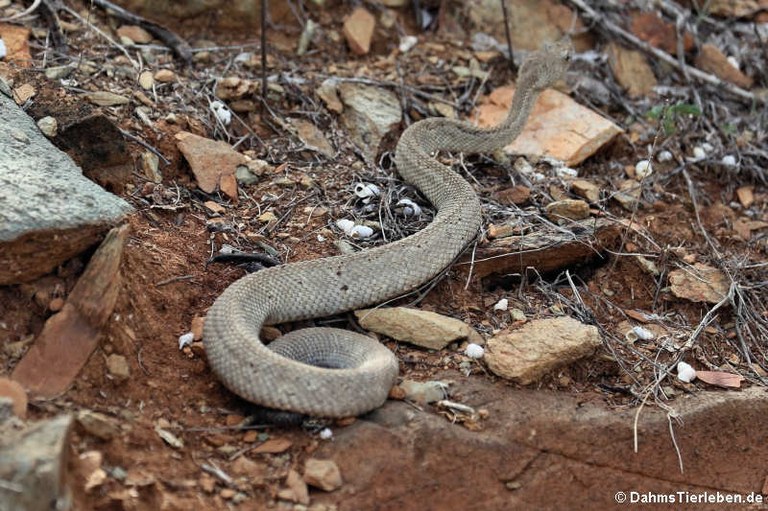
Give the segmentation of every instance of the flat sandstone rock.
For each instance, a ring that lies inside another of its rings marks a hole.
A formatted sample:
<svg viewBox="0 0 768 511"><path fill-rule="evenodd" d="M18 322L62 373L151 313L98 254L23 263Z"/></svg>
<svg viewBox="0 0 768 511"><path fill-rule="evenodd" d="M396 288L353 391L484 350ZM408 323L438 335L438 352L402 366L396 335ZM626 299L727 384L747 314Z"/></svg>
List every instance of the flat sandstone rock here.
<svg viewBox="0 0 768 511"><path fill-rule="evenodd" d="M546 156L558 159L570 166L576 165L586 159L623 130L616 124L574 101L567 95L552 89L547 89L539 96L529 119L521 135L511 144L504 148L506 153L536 156ZM479 126L488 127L498 124L505 118L515 90L513 86L504 86L493 91L476 110L473 116Z"/></svg>
<svg viewBox="0 0 768 511"><path fill-rule="evenodd" d="M30 281L51 271L60 264L98 242L102 234L132 210L130 205L86 178L72 160L43 136L33 120L8 97L0 92L0 286Z"/></svg>

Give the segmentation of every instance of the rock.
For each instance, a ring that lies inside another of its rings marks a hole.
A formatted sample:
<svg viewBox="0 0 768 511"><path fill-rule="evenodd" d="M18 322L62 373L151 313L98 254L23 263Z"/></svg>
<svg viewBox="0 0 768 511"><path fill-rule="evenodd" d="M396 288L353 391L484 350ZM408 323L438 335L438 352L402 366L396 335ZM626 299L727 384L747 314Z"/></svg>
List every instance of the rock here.
<svg viewBox="0 0 768 511"><path fill-rule="evenodd" d="M695 60L695 64L698 68L711 73L724 80L743 88L751 88L754 82L751 77L743 73L729 62L727 57L721 51L718 47L708 43L702 45L698 55Z"/></svg>
<svg viewBox="0 0 768 511"><path fill-rule="evenodd" d="M58 132L58 123L55 117L47 116L42 118L37 121L37 125L40 130L45 136L49 138L55 138Z"/></svg>
<svg viewBox="0 0 768 511"><path fill-rule="evenodd" d="M390 402L346 428L337 431L333 442L322 442L313 456L335 460L345 478L342 490L332 493L313 493L313 504L337 505L341 509L367 510L381 508L381 502L393 503L382 508L484 510L525 509L595 509L595 502L604 502L607 509L619 509L613 502L616 487L641 492L673 494L678 491L700 494L702 488L719 488L721 492L748 494L763 487L768 443L755 440L756 424L761 424L768 412L764 388L756 386L736 392L693 392L666 402L685 425L674 430L686 472L681 476L677 454L670 441L668 409L644 407L637 425L638 452L633 449L633 429L638 407L607 406L603 395L589 391L575 393L511 388L503 385L488 385L481 377L462 381L462 393L470 400L467 404L488 409L483 431L468 431L435 414L418 412L406 403ZM705 450L702 446L715 442L716 448Z"/></svg>
<svg viewBox="0 0 768 511"><path fill-rule="evenodd" d="M117 35L121 37L125 37L138 44L147 44L151 42L153 38L152 35L143 28L135 25L123 25L117 29Z"/></svg>
<svg viewBox="0 0 768 511"><path fill-rule="evenodd" d="M30 349L16 366L11 376L33 394L42 397L53 397L65 391L85 364L102 337L102 327L111 316L117 298L121 280L119 269L121 264L123 248L128 234L128 226L112 230L92 257L86 268L68 297L61 311L49 318Z"/></svg>
<svg viewBox="0 0 768 511"><path fill-rule="evenodd" d="M530 199L531 191L529 187L519 185L501 190L493 194L493 199L503 205L523 205Z"/></svg>
<svg viewBox="0 0 768 511"><path fill-rule="evenodd" d="M505 147L504 151L510 154L517 154L552 157L565 162L566 166L574 166L586 159L623 130L612 122L587 108L580 105L566 95L553 89L547 89L540 95L522 133L513 143ZM481 99L481 105L472 113L480 127L490 127L499 123L505 118L515 89L512 85L495 89L487 98ZM562 133L569 133L566 138Z"/></svg>
<svg viewBox="0 0 768 511"><path fill-rule="evenodd" d="M432 312L402 307L365 309L355 311L355 315L363 328L382 334L394 339L430 349L440 350L453 341L466 338L470 336L471 327L462 321Z"/></svg>
<svg viewBox="0 0 768 511"><path fill-rule="evenodd" d="M231 199L237 203L237 182L235 176L236 169L240 165L247 165L246 157L236 151L226 142L212 140L187 132L180 132L175 135L178 147L187 161L201 189L208 193L213 193L217 187Z"/></svg>
<svg viewBox="0 0 768 511"><path fill-rule="evenodd" d="M264 174L273 170L273 167L266 161L258 159L254 159L246 161L245 165L238 165L235 173L237 181L241 184L246 186L257 183Z"/></svg>
<svg viewBox="0 0 768 511"><path fill-rule="evenodd" d="M52 419L41 421L20 430L5 428L0 436L0 479L5 487L0 492L0 510L44 510L61 508L65 509L71 494L70 483L72 479L67 470L67 465L70 448L69 444L72 421L71 415L62 415Z"/></svg>
<svg viewBox="0 0 768 511"><path fill-rule="evenodd" d="M130 378L130 368L126 358L123 355L113 354L107 357L106 362L107 370L117 383L121 383Z"/></svg>
<svg viewBox="0 0 768 511"><path fill-rule="evenodd" d="M630 180L623 180L619 185L619 190L612 195L612 199L616 201L624 209L631 212L635 211L640 205L640 200L642 193L642 185L637 182L637 181L629 179Z"/></svg>
<svg viewBox="0 0 768 511"><path fill-rule="evenodd" d="M330 143L322 132L311 122L301 119L295 119L290 121L298 136L308 149L318 152L329 158L333 157L335 152Z"/></svg>
<svg viewBox="0 0 768 511"><path fill-rule="evenodd" d="M343 105L339 97L337 88L338 82L332 78L328 78L322 82L320 86L316 89L316 93L330 111L339 114L343 111Z"/></svg>
<svg viewBox="0 0 768 511"><path fill-rule="evenodd" d="M588 181L579 179L571 182L571 191L575 194L586 199L590 204L597 204L600 199L600 188L596 185Z"/></svg>
<svg viewBox="0 0 768 511"><path fill-rule="evenodd" d="M0 92L0 132L8 135L0 137L0 212L0 286L31 281L49 272L67 260L97 243L110 224L118 222L133 209L123 200L107 192L83 176L81 171L67 155L52 145L40 132L33 120L8 97Z"/></svg>
<svg viewBox="0 0 768 511"><path fill-rule="evenodd" d="M354 141L369 160L375 159L381 139L401 122L402 117L401 106L397 96L391 91L377 87L353 83L343 83L338 86L340 97L345 107L342 117L342 122Z"/></svg>
<svg viewBox="0 0 768 511"><path fill-rule="evenodd" d="M652 69L645 57L641 52L627 49L615 43L611 43L608 47L609 63L612 71L618 83L626 90L630 97L635 98L649 95L657 84L657 81Z"/></svg>
<svg viewBox="0 0 768 511"><path fill-rule="evenodd" d="M153 76L154 80L160 83L168 83L173 82L177 80L177 76L172 70L166 69L161 69L155 72Z"/></svg>
<svg viewBox="0 0 768 511"><path fill-rule="evenodd" d="M742 186L736 189L736 194L738 199L743 208L747 208L751 207L755 200L754 193L754 186Z"/></svg>
<svg viewBox="0 0 768 511"><path fill-rule="evenodd" d="M231 470L234 475L247 477L251 481L260 481L267 477L268 473L268 465L263 462L257 462L250 459L244 455L237 458L231 465Z"/></svg>
<svg viewBox="0 0 768 511"><path fill-rule="evenodd" d="M285 488L278 491L278 498L301 504L308 505L310 501L308 488L307 485L296 470L290 469L285 481Z"/></svg>
<svg viewBox="0 0 768 511"><path fill-rule="evenodd" d="M26 418L28 401L27 393L21 385L17 382L8 378L0 377L0 398L6 398L10 400L13 414L22 420ZM2 423L2 417L0 417L0 423Z"/></svg>
<svg viewBox="0 0 768 511"><path fill-rule="evenodd" d="M130 98L118 94L107 91L95 91L97 92L86 93L85 95L88 100L94 104L100 106L118 106L130 103Z"/></svg>
<svg viewBox="0 0 768 511"><path fill-rule="evenodd" d="M304 475L303 479L309 485L323 490L327 492L333 491L341 487L343 483L340 471L335 462L331 460L324 460L313 458L308 458L305 464Z"/></svg>
<svg viewBox="0 0 768 511"><path fill-rule="evenodd" d="M435 381L419 382L405 379L398 386L403 390L405 399L408 399L422 405L433 403L447 398L447 391L448 385L440 381Z"/></svg>
<svg viewBox="0 0 768 511"><path fill-rule="evenodd" d="M514 50L536 50L545 41L555 41L566 33L583 34L584 26L577 13L558 2L551 0L541 0L533 2L515 0L507 3L509 18L516 20L525 20L525 23L516 23L510 34ZM491 36L499 41L505 41L504 13L501 8L501 3L495 0L470 0L461 3L464 17L469 21L472 32L481 32ZM581 47L578 43L583 37L575 34L574 41L577 47ZM575 24L571 28L565 20L573 20ZM506 44L492 47L506 50ZM462 18L462 24L466 23Z"/></svg>
<svg viewBox="0 0 768 511"><path fill-rule="evenodd" d="M47 79L52 80L57 80L65 78L69 76L73 70L73 66L67 65L61 66L54 66L46 68L44 73Z"/></svg>
<svg viewBox="0 0 768 511"><path fill-rule="evenodd" d="M487 341L485 360L490 370L499 376L526 385L536 381L545 374L591 354L603 343L596 327L583 324L572 318L563 317L529 321L517 330L508 330L496 335Z"/></svg>
<svg viewBox="0 0 768 511"><path fill-rule="evenodd" d="M120 427L116 420L101 413L88 410L83 410L78 412L76 417L78 425L83 428L86 433L102 440L108 441L120 434Z"/></svg>
<svg viewBox="0 0 768 511"><path fill-rule="evenodd" d="M369 51L375 25L375 17L363 7L358 7L344 20L343 33L352 52L358 55L366 55Z"/></svg>
<svg viewBox="0 0 768 511"><path fill-rule="evenodd" d="M547 215L552 221L557 222L563 219L574 220L582 220L590 217L589 205L585 201L581 200L566 199L566 200L555 201L547 205L545 209Z"/></svg>
<svg viewBox="0 0 768 511"><path fill-rule="evenodd" d="M705 302L715 304L721 301L729 292L730 284L727 276L718 269L701 263L696 263L691 267L673 270L669 274L670 290L676 297L685 299L694 302Z"/></svg>
<svg viewBox="0 0 768 511"><path fill-rule="evenodd" d="M155 80L152 71L146 70L139 74L138 82L142 89L147 90L151 90L155 84Z"/></svg>

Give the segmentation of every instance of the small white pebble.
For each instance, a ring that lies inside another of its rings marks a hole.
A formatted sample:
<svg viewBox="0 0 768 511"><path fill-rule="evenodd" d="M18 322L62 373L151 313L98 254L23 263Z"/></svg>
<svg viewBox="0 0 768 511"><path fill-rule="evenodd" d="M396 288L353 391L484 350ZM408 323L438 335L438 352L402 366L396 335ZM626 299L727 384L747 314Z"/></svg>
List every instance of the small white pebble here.
<svg viewBox="0 0 768 511"><path fill-rule="evenodd" d="M714 147L713 145L707 142L703 142L701 146L703 150L707 153L710 153L714 151Z"/></svg>
<svg viewBox="0 0 768 511"><path fill-rule="evenodd" d="M651 340L655 338L655 334L651 331L641 326L633 326L632 331L634 332L638 339L643 340Z"/></svg>
<svg viewBox="0 0 768 511"><path fill-rule="evenodd" d="M317 237L317 241L319 242L323 242L327 239L322 234L318 234Z"/></svg>
<svg viewBox="0 0 768 511"><path fill-rule="evenodd" d="M355 186L354 193L360 198L369 198L380 195L380 190L376 185L369 183L356 183Z"/></svg>
<svg viewBox="0 0 768 511"><path fill-rule="evenodd" d="M508 299L504 298L502 298L493 306L494 310L499 311L506 311L508 308Z"/></svg>
<svg viewBox="0 0 768 511"><path fill-rule="evenodd" d="M694 147L692 152L694 160L700 160L706 158L706 152L702 147L698 146L697 146L695 147Z"/></svg>
<svg viewBox="0 0 768 511"><path fill-rule="evenodd" d="M653 171L652 165L649 160L639 160L635 166L635 171L636 175L639 179L643 179L651 175Z"/></svg>
<svg viewBox="0 0 768 511"><path fill-rule="evenodd" d="M338 219L336 222L337 227L344 231L348 236L354 227L355 225L353 221L346 219Z"/></svg>
<svg viewBox="0 0 768 511"><path fill-rule="evenodd" d="M2 38L0 38L0 59L4 59L7 54L7 49L5 44Z"/></svg>
<svg viewBox="0 0 768 511"><path fill-rule="evenodd" d="M534 172L533 166L524 158L518 158L513 165L514 170L522 174L528 175Z"/></svg>
<svg viewBox="0 0 768 511"><path fill-rule="evenodd" d="M555 169L556 176L560 178L573 178L578 177L578 171L569 167L563 166Z"/></svg>
<svg viewBox="0 0 768 511"><path fill-rule="evenodd" d="M740 66L738 60L733 56L728 56L727 58L727 62L736 69L740 69Z"/></svg>
<svg viewBox="0 0 768 511"><path fill-rule="evenodd" d="M735 166L737 162L735 156L731 155L724 155L721 161L723 165L730 166Z"/></svg>
<svg viewBox="0 0 768 511"><path fill-rule="evenodd" d="M231 122L232 117L232 113L224 103L220 101L213 101L210 105L210 109L224 126L228 126Z"/></svg>
<svg viewBox="0 0 768 511"><path fill-rule="evenodd" d="M179 350L181 350L186 346L191 345L194 340L194 334L190 332L184 334L179 337Z"/></svg>
<svg viewBox="0 0 768 511"><path fill-rule="evenodd" d="M688 383L692 381L696 378L696 372L693 367L686 363L681 361L677 365L677 369L678 379L684 382Z"/></svg>
<svg viewBox="0 0 768 511"><path fill-rule="evenodd" d="M657 161L662 162L672 161L673 156L671 152L667 150L663 150L658 153L657 157Z"/></svg>
<svg viewBox="0 0 768 511"><path fill-rule="evenodd" d="M465 355L470 358L475 359L481 359L484 355L484 348L477 344L473 343L469 343L465 349Z"/></svg>
<svg viewBox="0 0 768 511"><path fill-rule="evenodd" d="M422 211L419 205L407 198L403 198L397 202L396 206L403 206L402 210L402 214L407 217L410 216L414 216L419 217Z"/></svg>
<svg viewBox="0 0 768 511"><path fill-rule="evenodd" d="M253 52L242 52L235 56L234 61L236 63L244 63L250 61L253 56Z"/></svg>
<svg viewBox="0 0 768 511"><path fill-rule="evenodd" d="M412 49L418 42L418 38L415 36L409 35L401 38L399 45L399 51L402 53L406 53Z"/></svg>
<svg viewBox="0 0 768 511"><path fill-rule="evenodd" d="M322 429L319 433L319 438L323 440L329 440L333 438L333 432L329 427L328 429L327 427Z"/></svg>
<svg viewBox="0 0 768 511"><path fill-rule="evenodd" d="M373 235L373 229L367 226L361 225L354 225L348 233L349 236L356 239L367 239Z"/></svg>

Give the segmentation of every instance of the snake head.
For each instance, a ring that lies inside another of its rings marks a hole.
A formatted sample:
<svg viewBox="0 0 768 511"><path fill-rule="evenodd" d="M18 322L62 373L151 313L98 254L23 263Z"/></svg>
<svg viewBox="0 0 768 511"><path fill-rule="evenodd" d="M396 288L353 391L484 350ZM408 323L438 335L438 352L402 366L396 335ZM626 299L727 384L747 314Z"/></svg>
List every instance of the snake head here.
<svg viewBox="0 0 768 511"><path fill-rule="evenodd" d="M553 85L564 77L572 56L573 50L570 39L564 38L556 42L546 43L542 49L533 54L522 64L519 75L518 84L525 84L533 90L541 91Z"/></svg>

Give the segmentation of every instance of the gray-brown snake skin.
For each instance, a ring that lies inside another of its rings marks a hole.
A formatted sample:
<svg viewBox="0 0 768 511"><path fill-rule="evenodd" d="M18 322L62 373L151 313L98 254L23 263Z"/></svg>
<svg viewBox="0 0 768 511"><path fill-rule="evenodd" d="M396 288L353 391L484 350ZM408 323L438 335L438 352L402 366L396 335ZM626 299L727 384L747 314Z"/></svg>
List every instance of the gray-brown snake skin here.
<svg viewBox="0 0 768 511"><path fill-rule="evenodd" d="M354 416L382 406L398 374L398 364L394 355L385 347L369 337L340 329L312 328L292 332L265 346L258 337L262 326L331 315L380 303L414 289L439 273L474 239L481 225L481 205L471 186L451 169L431 158L435 151L491 152L502 148L516 138L521 131L539 93L563 77L570 55L570 43L561 42L550 44L527 60L521 68L516 91L507 118L497 127L481 129L464 122L441 118L429 118L411 125L402 135L396 148L396 166L402 178L419 189L438 210L434 220L422 231L393 243L352 254L301 262L270 268L245 276L226 289L209 310L204 328L204 341L209 364L226 387L246 400L268 407L322 417Z"/></svg>

